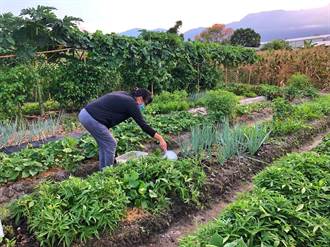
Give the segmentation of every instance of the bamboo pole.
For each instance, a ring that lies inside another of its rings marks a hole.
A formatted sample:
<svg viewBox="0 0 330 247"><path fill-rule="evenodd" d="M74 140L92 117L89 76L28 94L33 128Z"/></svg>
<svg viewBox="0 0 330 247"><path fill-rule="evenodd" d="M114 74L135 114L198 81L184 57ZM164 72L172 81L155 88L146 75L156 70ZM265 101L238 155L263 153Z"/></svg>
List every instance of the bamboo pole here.
<svg viewBox="0 0 330 247"><path fill-rule="evenodd" d="M70 49L75 49L73 48L63 48L65 49L60 49L52 50L48 51L36 52L36 55L39 56L44 54L48 54L62 52L67 51L65 52L72 50ZM17 56L14 54L9 54L7 55L0 55L0 59L3 58L13 58Z"/></svg>

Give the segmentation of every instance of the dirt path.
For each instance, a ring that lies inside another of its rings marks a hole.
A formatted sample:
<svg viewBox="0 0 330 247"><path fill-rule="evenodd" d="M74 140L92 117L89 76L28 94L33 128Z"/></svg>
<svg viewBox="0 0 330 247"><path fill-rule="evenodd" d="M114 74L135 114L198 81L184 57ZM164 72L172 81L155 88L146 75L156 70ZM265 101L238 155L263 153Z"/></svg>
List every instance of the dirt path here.
<svg viewBox="0 0 330 247"><path fill-rule="evenodd" d="M164 233L160 235L155 236L149 243L138 246L141 247L174 247L178 246L178 242L180 238L190 233L195 231L201 224L204 224L216 218L223 209L230 203L236 200L240 193L252 190L252 183L246 182L226 193L221 199L214 202L206 209L199 211L194 214L182 219L174 224Z"/></svg>
<svg viewBox="0 0 330 247"><path fill-rule="evenodd" d="M216 218L225 207L232 202L236 200L240 193L246 192L252 190L253 186L250 180L240 184L233 188L229 191L227 191L225 195L210 204L208 208L202 210L183 218L176 222L164 233L154 236L148 243L138 246L141 247L174 247L178 246L179 239L195 231L202 224L204 224ZM294 152L304 152L309 151L316 147L322 140L322 139L326 134L330 133L329 128L326 131L319 134L309 142L307 142L299 148L292 151Z"/></svg>
<svg viewBox="0 0 330 247"><path fill-rule="evenodd" d="M327 129L326 131L317 135L312 141L307 143L303 146L298 149L296 149L292 152L306 152L311 150L317 146L321 143L323 137L329 133L330 133L330 129Z"/></svg>

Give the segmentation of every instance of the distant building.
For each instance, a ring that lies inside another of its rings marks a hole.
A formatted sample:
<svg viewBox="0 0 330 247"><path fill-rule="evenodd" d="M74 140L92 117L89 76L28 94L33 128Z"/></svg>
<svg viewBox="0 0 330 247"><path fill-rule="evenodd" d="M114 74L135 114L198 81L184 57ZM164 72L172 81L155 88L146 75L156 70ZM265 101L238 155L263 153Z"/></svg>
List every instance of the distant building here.
<svg viewBox="0 0 330 247"><path fill-rule="evenodd" d="M330 46L330 34L325 35L311 36L297 38L289 39L284 40L287 41L292 48L303 48L304 46L304 42L312 42L310 43L314 46L319 46L323 45L326 46ZM265 44L269 42L262 42L260 48Z"/></svg>
<svg viewBox="0 0 330 247"><path fill-rule="evenodd" d="M330 40L326 40L328 41L320 41L315 43L315 46L330 46Z"/></svg>
<svg viewBox="0 0 330 247"><path fill-rule="evenodd" d="M290 46L294 48L300 48L304 47L304 42L306 41L311 42L312 45L316 46L320 45L324 45L329 46L330 44L330 34L326 34L328 35L310 36L297 38L291 39L286 39Z"/></svg>

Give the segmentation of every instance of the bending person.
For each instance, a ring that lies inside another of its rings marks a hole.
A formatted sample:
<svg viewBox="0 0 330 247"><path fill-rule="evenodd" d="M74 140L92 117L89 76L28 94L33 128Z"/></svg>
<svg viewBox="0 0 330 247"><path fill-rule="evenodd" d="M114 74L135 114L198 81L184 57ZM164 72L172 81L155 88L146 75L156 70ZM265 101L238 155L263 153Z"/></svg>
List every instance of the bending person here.
<svg viewBox="0 0 330 247"><path fill-rule="evenodd" d="M99 155L99 163L100 169L113 165L117 143L111 134L109 129L121 123L129 118L133 118L143 131L159 141L160 146L163 151L167 151L167 144L162 136L158 133L146 123L141 112L145 106L152 102L152 98L151 94L148 90L136 88L135 90L130 93L121 91L109 93L86 105L80 112L78 117L80 122L95 139L98 145Z"/></svg>

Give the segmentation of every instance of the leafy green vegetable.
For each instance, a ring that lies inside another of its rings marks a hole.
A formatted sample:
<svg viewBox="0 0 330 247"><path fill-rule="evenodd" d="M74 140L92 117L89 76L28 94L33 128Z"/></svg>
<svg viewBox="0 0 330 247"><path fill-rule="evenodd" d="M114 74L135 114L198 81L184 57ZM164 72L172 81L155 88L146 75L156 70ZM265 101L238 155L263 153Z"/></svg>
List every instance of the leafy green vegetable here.
<svg viewBox="0 0 330 247"><path fill-rule="evenodd" d="M140 207L157 214L168 207L173 198L179 198L183 203L200 205L200 197L201 189L205 182L206 175L196 160L188 159L177 161L164 160L160 157L149 157L144 159L132 161L117 167L109 167L84 179L72 177L65 181L57 183L45 183L40 186L37 192L21 198L11 205L11 211L17 222L24 217L27 219L29 229L33 231L42 246L54 246L58 244L65 246L71 246L72 242L78 240L85 241L93 237L98 237L103 230L112 231L123 217L126 207Z"/></svg>
<svg viewBox="0 0 330 247"><path fill-rule="evenodd" d="M320 153L311 152L291 154L277 161L254 178L254 190L245 194L239 199L227 207L216 220L200 227L197 232L183 238L180 242L181 247L206 246L282 246L328 246L330 242L330 214L330 192L330 157L322 152L323 142L317 149ZM328 136L323 141L328 142Z"/></svg>
<svg viewBox="0 0 330 247"><path fill-rule="evenodd" d="M123 216L126 205L127 198L116 180L110 177L104 178L100 180L92 176L86 180L72 177L65 181L56 184L45 183L40 186L38 193L23 197L13 204L11 210L17 221L24 216L28 219L30 229L33 230L41 246L54 246L58 244L65 246L70 246L73 241L77 239L84 241L94 236L98 236L104 229L113 230Z"/></svg>

